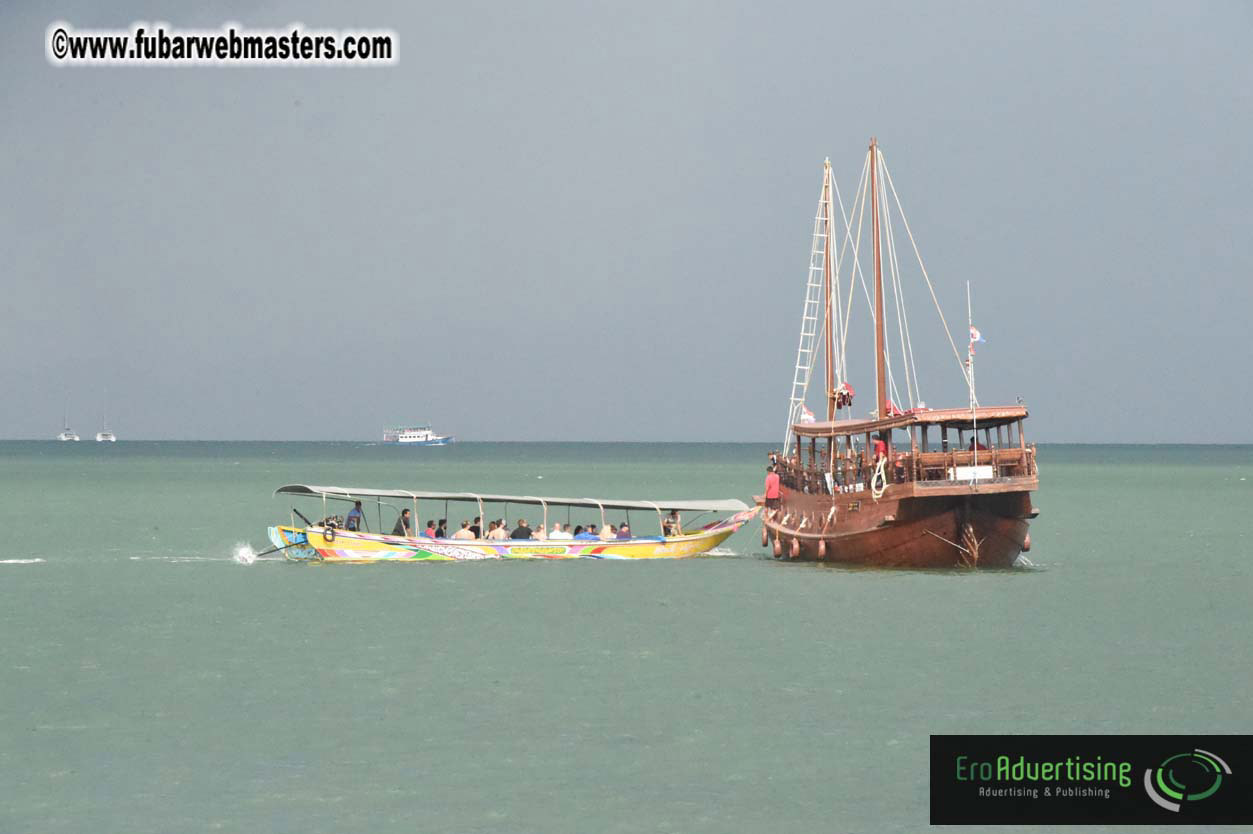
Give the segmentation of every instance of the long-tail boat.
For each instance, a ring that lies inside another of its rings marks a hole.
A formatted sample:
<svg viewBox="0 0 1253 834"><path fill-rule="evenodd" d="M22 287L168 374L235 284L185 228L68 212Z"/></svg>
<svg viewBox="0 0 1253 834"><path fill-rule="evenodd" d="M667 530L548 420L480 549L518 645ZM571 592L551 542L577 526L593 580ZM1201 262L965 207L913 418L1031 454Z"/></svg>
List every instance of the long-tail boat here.
<svg viewBox="0 0 1253 834"><path fill-rule="evenodd" d="M692 557L708 553L740 529L758 512L737 499L712 500L640 501L377 489L291 484L279 488L275 494L300 496L321 500L322 518L313 522L293 508L292 523L267 529L274 551L282 551L287 560L354 563L388 561L472 561L488 559L644 559ZM365 501L377 508L378 527L385 530L385 518L410 509L416 526L419 512L447 519L450 505L471 506L480 519L486 519L485 505L502 508L502 517L509 517L510 507L521 508L545 529L551 521L567 520L573 510L597 513L603 528L608 512L620 512L629 523L631 513L656 515L658 535L641 533L618 539L540 539L432 538L347 529L342 515L332 512L335 506ZM727 516L694 527L696 520L710 513Z"/></svg>
<svg viewBox="0 0 1253 834"><path fill-rule="evenodd" d="M780 499L764 503L762 542L779 558L881 566L922 567L998 567L1011 565L1030 545L1028 522L1037 515L1030 498L1039 485L1035 446L1027 443L1023 428L1028 412L1022 404L989 407L978 404L974 382L974 345L983 339L970 322L970 341L964 362L945 320L877 143L872 138L854 202L847 214L827 160L815 227L785 445L770 456L780 480ZM901 286L889 192L893 199L970 395L966 407L930 409L921 401ZM868 201L873 267L873 317L876 409L861 420L853 416L853 388L846 378L848 321L856 277L862 272L857 246ZM892 374L885 320L884 242L904 374ZM817 420L805 404L810 377L819 355L825 366L825 420ZM843 299L840 273L848 265L848 300ZM897 379L903 380L909 407L902 409ZM843 228L837 230L834 206L838 205Z"/></svg>

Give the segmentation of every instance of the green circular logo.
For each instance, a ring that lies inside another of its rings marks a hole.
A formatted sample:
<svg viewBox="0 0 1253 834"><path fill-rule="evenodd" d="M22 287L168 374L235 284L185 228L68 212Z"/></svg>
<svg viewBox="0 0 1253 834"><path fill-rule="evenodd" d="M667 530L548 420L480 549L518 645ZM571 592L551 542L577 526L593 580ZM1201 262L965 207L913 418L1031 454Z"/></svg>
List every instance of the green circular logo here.
<svg viewBox="0 0 1253 834"><path fill-rule="evenodd" d="M1179 812L1184 803L1197 802L1213 796L1222 785L1224 776L1232 773L1230 767L1218 756L1207 751L1196 749L1190 752L1170 756L1155 768L1146 769L1144 779L1146 792L1155 803L1168 810Z"/></svg>

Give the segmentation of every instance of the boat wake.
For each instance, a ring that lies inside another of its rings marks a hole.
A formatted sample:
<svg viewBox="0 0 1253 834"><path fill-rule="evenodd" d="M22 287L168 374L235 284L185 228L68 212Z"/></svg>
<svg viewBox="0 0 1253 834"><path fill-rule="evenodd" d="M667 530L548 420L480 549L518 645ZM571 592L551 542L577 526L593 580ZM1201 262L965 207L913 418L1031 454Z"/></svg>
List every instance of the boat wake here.
<svg viewBox="0 0 1253 834"><path fill-rule="evenodd" d="M0 564L27 564L42 563L46 561L42 558L31 558L27 559L10 559L0 560Z"/></svg>
<svg viewBox="0 0 1253 834"><path fill-rule="evenodd" d="M232 555L233 561L238 564L248 566L253 565L257 560L257 554L250 544L244 542L240 542L235 545Z"/></svg>

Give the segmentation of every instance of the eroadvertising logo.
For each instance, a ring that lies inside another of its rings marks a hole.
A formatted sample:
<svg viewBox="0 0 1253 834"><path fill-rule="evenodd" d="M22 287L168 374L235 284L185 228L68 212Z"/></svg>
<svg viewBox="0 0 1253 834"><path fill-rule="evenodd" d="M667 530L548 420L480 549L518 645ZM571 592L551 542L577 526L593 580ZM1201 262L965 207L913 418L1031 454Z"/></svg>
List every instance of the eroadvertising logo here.
<svg viewBox="0 0 1253 834"><path fill-rule="evenodd" d="M965 736L931 735L931 824L1253 824L1253 736Z"/></svg>
<svg viewBox="0 0 1253 834"><path fill-rule="evenodd" d="M1231 769L1224 760L1213 753L1198 748L1190 752L1176 754L1165 759L1157 768L1144 770L1144 787L1150 798L1161 807L1174 812L1179 812L1185 802L1197 802L1213 796L1223 784L1223 775L1232 775Z"/></svg>

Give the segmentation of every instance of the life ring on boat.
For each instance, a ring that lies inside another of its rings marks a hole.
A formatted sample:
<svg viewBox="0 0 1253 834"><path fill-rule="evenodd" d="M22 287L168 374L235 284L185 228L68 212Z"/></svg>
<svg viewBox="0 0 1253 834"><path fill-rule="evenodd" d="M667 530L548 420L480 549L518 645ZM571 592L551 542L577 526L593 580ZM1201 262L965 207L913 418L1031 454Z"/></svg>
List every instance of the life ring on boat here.
<svg viewBox="0 0 1253 834"><path fill-rule="evenodd" d="M330 543L334 542L335 538L335 527L328 526L323 528L322 535L325 542Z"/></svg>

